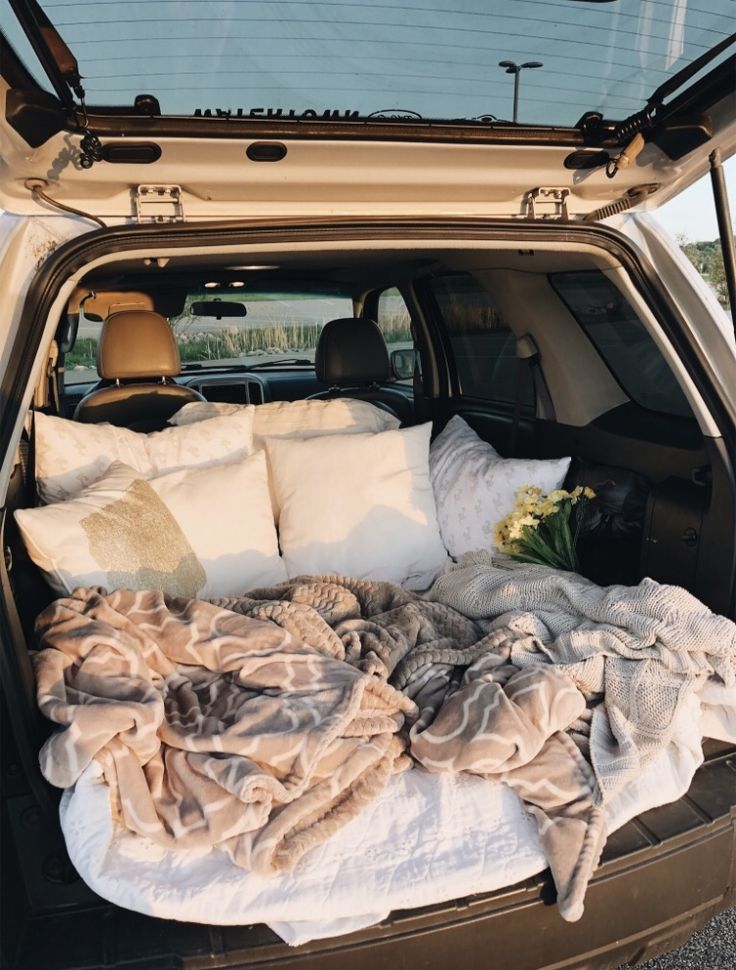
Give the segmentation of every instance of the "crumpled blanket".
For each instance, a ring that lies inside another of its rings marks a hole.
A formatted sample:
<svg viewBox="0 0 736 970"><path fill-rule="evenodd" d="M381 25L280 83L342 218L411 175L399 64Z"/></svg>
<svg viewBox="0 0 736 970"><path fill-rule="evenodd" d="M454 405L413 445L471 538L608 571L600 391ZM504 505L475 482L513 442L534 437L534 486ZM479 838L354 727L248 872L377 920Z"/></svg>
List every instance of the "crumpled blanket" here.
<svg viewBox="0 0 736 970"><path fill-rule="evenodd" d="M342 643L346 660L387 680L418 704L420 715L410 730L410 754L429 771L466 771L500 780L514 789L536 819L542 844L556 885L560 914L571 921L582 916L584 892L605 843L605 820L593 772L575 743L563 732L583 718L587 704L583 695L565 674L548 668L523 673L508 662L510 649L503 632L484 636L481 626L447 605L429 601L392 584L339 577L300 577L270 589L254 591L245 598L216 600L221 605L253 615L271 618L323 643L329 635L325 629L314 630L315 617L292 609L307 604L315 610Z"/></svg>
<svg viewBox="0 0 736 970"><path fill-rule="evenodd" d="M390 584L337 577L301 577L275 587L206 604L149 594L80 590L53 605L38 619L43 649L36 659L41 709L64 727L42 750L42 767L52 783L69 785L93 756L101 761L112 782L125 824L167 847L191 838L226 848L237 863L264 872L292 867L303 853L360 810L391 774L405 765L404 747L430 771L465 771L502 780L515 790L535 817L565 919L579 918L587 883L597 863L605 837L602 792L586 754L591 712L577 670L575 678L536 647L536 663L516 663L530 637L516 628L517 615L490 621L469 618L445 603L422 598ZM244 816L235 832L215 817L236 803ZM143 717L147 704L158 713L152 719ZM442 598L441 579L431 596ZM98 704L111 711L100 720Z"/></svg>
<svg viewBox="0 0 736 970"><path fill-rule="evenodd" d="M384 786L393 772L409 765L398 731L415 705L394 688L335 657L316 639L311 646L276 624L248 617L202 601L168 598L163 593L119 591L106 596L96 589L79 589L70 597L56 601L37 620L41 649L34 658L39 708L60 727L43 746L39 760L45 777L60 788L72 785L93 758L102 764L116 815L127 828L166 847L199 848L218 847L228 852L235 863L262 872L291 869L303 854L348 821Z"/></svg>
<svg viewBox="0 0 736 970"><path fill-rule="evenodd" d="M590 757L602 792L608 797L618 791L668 744L676 714L688 694L702 690L710 676L731 687L736 681L736 623L712 612L686 590L644 578L637 586L600 587L577 574L524 564L483 551L466 554L457 565L438 579L430 593L432 599L450 606L473 618L492 621L482 628L504 631L510 646L510 662L518 668L554 664L564 671L589 698L599 694L603 701L592 709L590 732Z"/></svg>
<svg viewBox="0 0 736 970"><path fill-rule="evenodd" d="M576 574L518 562L481 550L462 556L458 564L439 578L428 595L434 600L459 610L499 638L512 669L528 671L553 670L565 675L585 695L587 707L565 736L589 761L595 775L594 804L604 805L640 775L670 743L677 717L688 697L705 689L710 677L731 688L736 682L736 623L715 614L684 589L645 579L636 586L600 587ZM575 885L565 903L573 913L582 912L583 891L597 862L592 845L604 843L592 830L601 820L591 816L587 850L579 859Z"/></svg>

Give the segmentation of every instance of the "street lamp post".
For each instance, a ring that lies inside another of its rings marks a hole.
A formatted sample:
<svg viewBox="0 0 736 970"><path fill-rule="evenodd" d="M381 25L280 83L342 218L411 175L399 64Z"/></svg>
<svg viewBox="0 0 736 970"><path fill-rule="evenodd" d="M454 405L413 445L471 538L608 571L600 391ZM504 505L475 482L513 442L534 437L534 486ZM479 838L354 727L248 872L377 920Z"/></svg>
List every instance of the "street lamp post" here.
<svg viewBox="0 0 736 970"><path fill-rule="evenodd" d="M513 117L513 122L517 123L518 113L520 72L524 69L542 68L544 63L536 61L526 62L520 65L510 60L500 61L498 66L505 69L505 73L514 75Z"/></svg>

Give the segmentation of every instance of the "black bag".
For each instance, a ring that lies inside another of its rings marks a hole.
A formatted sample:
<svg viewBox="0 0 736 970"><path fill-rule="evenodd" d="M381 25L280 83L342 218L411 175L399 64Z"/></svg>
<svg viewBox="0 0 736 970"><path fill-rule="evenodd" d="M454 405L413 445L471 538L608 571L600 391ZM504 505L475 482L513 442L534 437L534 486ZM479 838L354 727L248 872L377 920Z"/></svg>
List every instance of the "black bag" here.
<svg viewBox="0 0 736 970"><path fill-rule="evenodd" d="M574 457L563 486L568 490L580 485L591 487L596 493L596 499L589 502L586 506L577 546L581 573L601 585L622 584L630 585L638 582L640 554L647 498L652 485L645 476L630 470L589 463Z"/></svg>

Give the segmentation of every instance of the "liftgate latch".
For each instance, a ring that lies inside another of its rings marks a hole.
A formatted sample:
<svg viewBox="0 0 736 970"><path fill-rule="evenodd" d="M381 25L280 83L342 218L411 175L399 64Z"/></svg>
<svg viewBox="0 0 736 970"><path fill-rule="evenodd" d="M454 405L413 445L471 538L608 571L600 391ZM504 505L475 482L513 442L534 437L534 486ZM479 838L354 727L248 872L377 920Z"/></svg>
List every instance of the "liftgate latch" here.
<svg viewBox="0 0 736 970"><path fill-rule="evenodd" d="M138 222L150 221L156 223L184 222L184 214L181 190L179 185L162 185L146 184L137 186L135 197L135 215Z"/></svg>
<svg viewBox="0 0 736 970"><path fill-rule="evenodd" d="M568 220L567 199L570 194L570 189L563 187L539 187L529 191L526 198L526 218L531 220L540 219L558 219L564 221Z"/></svg>

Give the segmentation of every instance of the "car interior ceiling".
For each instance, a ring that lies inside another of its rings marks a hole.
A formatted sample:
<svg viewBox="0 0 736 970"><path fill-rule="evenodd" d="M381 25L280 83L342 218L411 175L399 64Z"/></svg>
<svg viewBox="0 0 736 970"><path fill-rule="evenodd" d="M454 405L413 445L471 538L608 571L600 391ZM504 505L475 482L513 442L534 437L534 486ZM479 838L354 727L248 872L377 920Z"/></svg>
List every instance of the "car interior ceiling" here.
<svg viewBox="0 0 736 970"><path fill-rule="evenodd" d="M80 377L72 368L75 335L80 342L80 302L97 325L114 307L142 306L170 320L180 315L188 297L238 299L255 311L255 298L329 294L355 315L375 319L392 346L382 296L393 293L389 316L405 313L418 363L411 379L371 381L403 399L402 424L432 420L436 434L456 412L503 455L548 458L573 455L569 484L589 483L607 493L603 524L586 539L588 576L600 582L635 582L644 575L685 586L716 610L729 610L728 570L713 569L712 563L733 559L733 530L723 529L724 514L733 518L733 499L726 484L728 473L711 438L704 436L668 365L625 299L606 276L612 260L590 251L455 248L247 254L247 261L220 254L123 258L83 276L56 334L62 353L45 403L48 411L79 418L80 401L111 382L90 371ZM312 360L291 352L286 360L184 362L181 373L164 378L184 396L236 402L298 399L335 391L317 378ZM9 515L5 522L15 564L11 577L23 627L29 635L36 614L51 596L25 554ZM27 460L18 467L7 502L8 509L32 502ZM527 362L517 359L519 337L531 336L534 354ZM670 381L672 398L645 395ZM225 328L239 323L223 319Z"/></svg>

